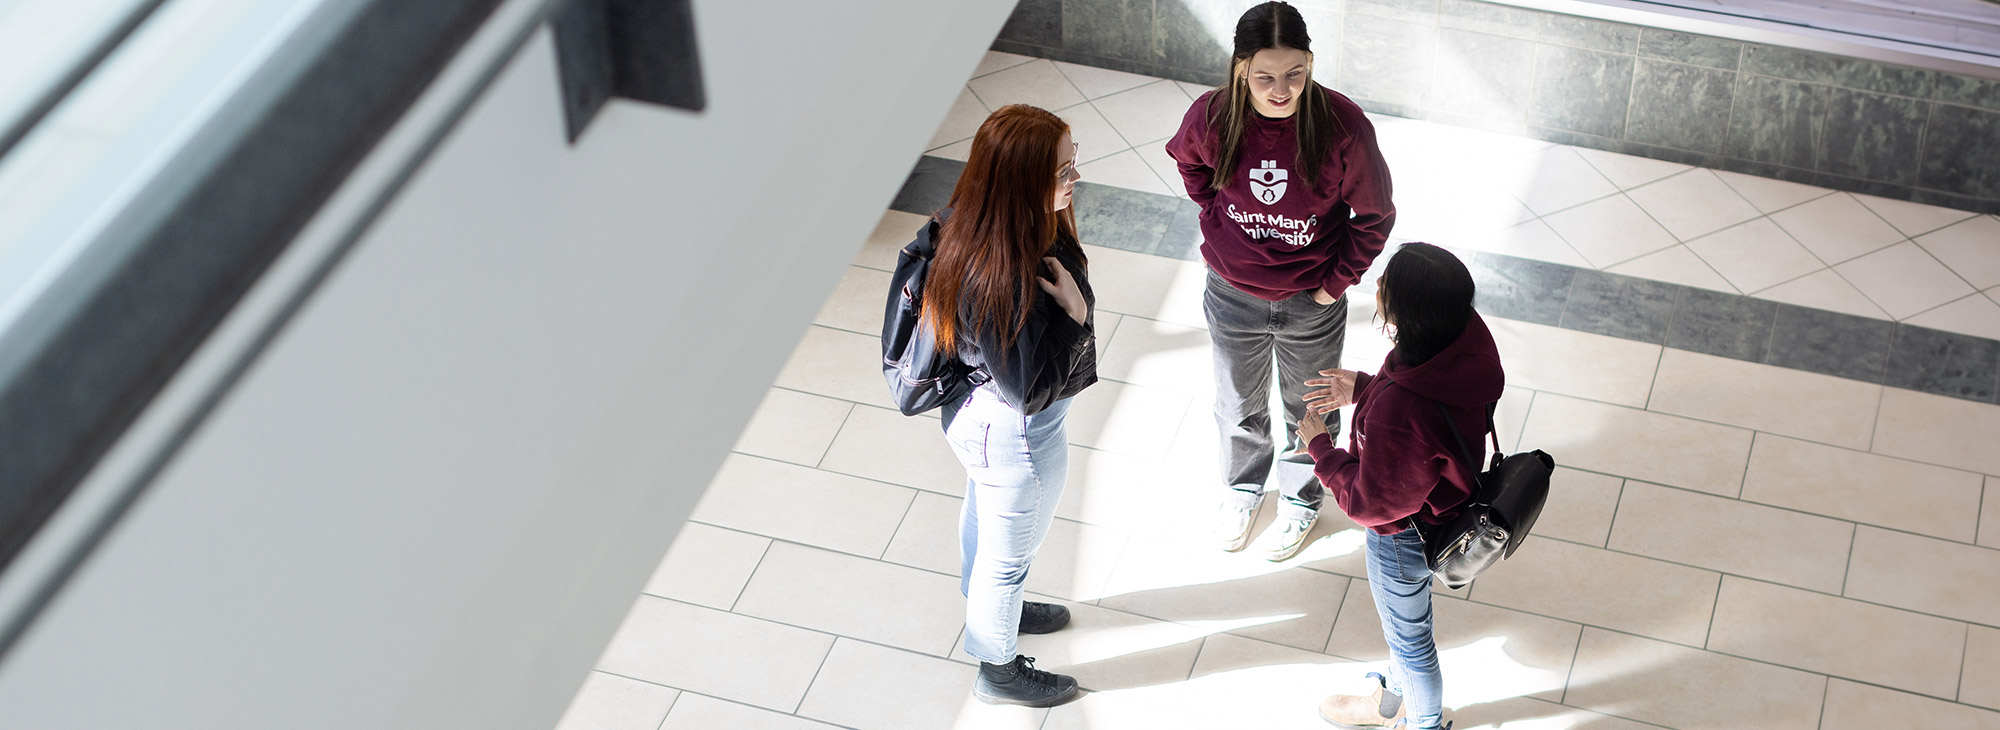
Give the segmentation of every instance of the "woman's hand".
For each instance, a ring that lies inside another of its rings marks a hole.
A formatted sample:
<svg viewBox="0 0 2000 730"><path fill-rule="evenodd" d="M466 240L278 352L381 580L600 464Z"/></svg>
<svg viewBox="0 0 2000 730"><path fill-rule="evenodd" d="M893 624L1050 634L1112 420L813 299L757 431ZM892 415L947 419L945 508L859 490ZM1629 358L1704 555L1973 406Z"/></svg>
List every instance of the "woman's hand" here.
<svg viewBox="0 0 2000 730"><path fill-rule="evenodd" d="M1323 387L1319 390L1309 391L1305 396L1309 410L1314 414L1323 415L1354 402L1354 386L1357 374L1353 371L1341 369L1329 369L1320 371L1322 378L1307 379L1304 383L1309 387Z"/></svg>
<svg viewBox="0 0 2000 730"><path fill-rule="evenodd" d="M1044 261L1054 273L1054 280L1038 276L1037 280L1043 290L1053 296L1066 313L1079 325L1084 324L1088 316L1088 306L1076 282L1068 270L1055 257L1044 257Z"/></svg>
<svg viewBox="0 0 2000 730"><path fill-rule="evenodd" d="M1297 430L1300 452L1306 452L1309 444L1317 437L1328 433L1321 418L1315 414L1309 414L1305 417L1300 419L1297 425Z"/></svg>
<svg viewBox="0 0 2000 730"><path fill-rule="evenodd" d="M1312 295L1313 301L1321 306L1329 306L1335 302L1337 298L1322 288L1317 288L1313 290Z"/></svg>

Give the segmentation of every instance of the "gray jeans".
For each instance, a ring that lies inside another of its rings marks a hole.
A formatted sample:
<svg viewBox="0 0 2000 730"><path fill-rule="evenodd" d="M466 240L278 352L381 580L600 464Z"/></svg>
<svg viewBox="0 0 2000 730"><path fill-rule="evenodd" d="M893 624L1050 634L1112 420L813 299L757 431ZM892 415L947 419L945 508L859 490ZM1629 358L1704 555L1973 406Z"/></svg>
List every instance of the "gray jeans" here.
<svg viewBox="0 0 2000 730"><path fill-rule="evenodd" d="M1279 509L1279 518L1303 518L1317 511L1324 493L1307 455L1279 459L1273 443L1268 403L1271 392L1272 362L1275 355L1286 429L1284 451L1297 450L1296 423L1308 414L1303 398L1308 389L1303 380L1317 376L1319 370L1339 367L1344 340L1347 309L1345 294L1331 305L1318 305L1309 291L1280 302L1270 302L1240 291L1212 270L1208 272L1204 309L1211 336L1216 380L1215 414L1221 437L1224 503L1250 509L1261 503L1262 490L1275 465L1277 487L1284 500ZM1323 418L1330 434L1338 436L1339 416L1331 414Z"/></svg>

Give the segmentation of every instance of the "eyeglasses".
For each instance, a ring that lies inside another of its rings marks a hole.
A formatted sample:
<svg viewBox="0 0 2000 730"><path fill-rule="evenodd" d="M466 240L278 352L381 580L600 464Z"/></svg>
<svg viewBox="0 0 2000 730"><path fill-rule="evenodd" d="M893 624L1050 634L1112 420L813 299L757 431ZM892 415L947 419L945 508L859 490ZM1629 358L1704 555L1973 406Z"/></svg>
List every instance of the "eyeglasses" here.
<svg viewBox="0 0 2000 730"><path fill-rule="evenodd" d="M1063 182L1077 175L1077 171L1074 156L1075 152L1080 149L1079 145L1073 141L1072 145L1073 151L1073 160L1059 169L1057 176L1058 181Z"/></svg>

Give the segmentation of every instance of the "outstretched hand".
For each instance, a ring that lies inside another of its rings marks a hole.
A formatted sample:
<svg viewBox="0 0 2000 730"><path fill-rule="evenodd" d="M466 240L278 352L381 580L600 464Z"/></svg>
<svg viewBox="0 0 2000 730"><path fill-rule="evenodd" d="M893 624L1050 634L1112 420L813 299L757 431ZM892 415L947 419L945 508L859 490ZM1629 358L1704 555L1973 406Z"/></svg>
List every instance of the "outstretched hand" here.
<svg viewBox="0 0 2000 730"><path fill-rule="evenodd" d="M1352 370L1336 369L1320 370L1321 377L1304 381L1305 386L1322 388L1304 394L1308 409L1315 414L1323 415L1354 402L1354 386L1357 374Z"/></svg>

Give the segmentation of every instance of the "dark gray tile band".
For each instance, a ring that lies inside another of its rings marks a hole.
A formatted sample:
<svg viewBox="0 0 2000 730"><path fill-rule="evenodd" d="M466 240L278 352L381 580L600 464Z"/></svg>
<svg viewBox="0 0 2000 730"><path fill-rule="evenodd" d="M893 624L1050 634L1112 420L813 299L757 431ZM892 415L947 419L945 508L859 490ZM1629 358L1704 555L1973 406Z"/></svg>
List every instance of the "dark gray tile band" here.
<svg viewBox="0 0 2000 730"><path fill-rule="evenodd" d="M2000 403L2000 341L1524 258L1481 252L1464 257L1478 289L1475 305L1485 315L1640 341L1704 354L1810 372L1982 403ZM1178 197L1140 192L1083 182L1075 195L1080 233L1086 243L1191 261L1200 261L1196 204ZM924 156L891 206L896 210L927 215L944 205L963 163Z"/></svg>

